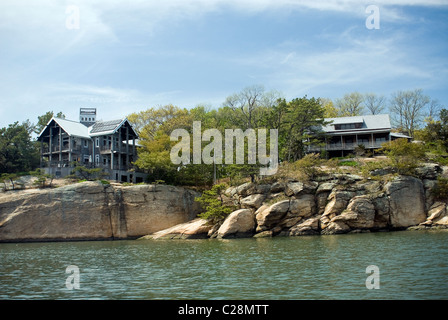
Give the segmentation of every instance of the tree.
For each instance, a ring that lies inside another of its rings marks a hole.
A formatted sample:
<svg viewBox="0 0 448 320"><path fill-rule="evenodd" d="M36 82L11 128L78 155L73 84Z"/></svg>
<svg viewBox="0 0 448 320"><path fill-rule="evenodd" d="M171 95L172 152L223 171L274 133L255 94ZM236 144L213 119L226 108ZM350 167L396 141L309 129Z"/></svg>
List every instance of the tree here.
<svg viewBox="0 0 448 320"><path fill-rule="evenodd" d="M292 162L297 160L303 157L305 153L305 147L317 140L322 127L326 123L324 119L324 113L325 111L319 99L314 98L308 98L305 96L302 98L296 98L287 103L284 99L280 103L285 105L286 111L285 119L282 124L286 130L282 130L283 139L278 139L285 142L284 146L279 145L279 153L281 153L284 160Z"/></svg>
<svg viewBox="0 0 448 320"><path fill-rule="evenodd" d="M34 133L38 134L44 129L47 124L51 119L54 115L54 113L53 111L49 111L44 114L45 115L38 116L38 121L36 125L34 127ZM66 119L65 118L65 116L61 111L56 114L57 119L58 118Z"/></svg>
<svg viewBox="0 0 448 320"><path fill-rule="evenodd" d="M334 105L334 104L331 99L323 98L320 99L321 103L321 104L324 109L324 114L325 118L334 118L339 116L338 111L338 110Z"/></svg>
<svg viewBox="0 0 448 320"><path fill-rule="evenodd" d="M443 150L438 150L444 152L448 152L448 109L441 109L438 118L441 120L432 120L432 118L428 118L425 123L427 123L425 128L419 132L419 138L423 140L427 145L431 147L435 146L436 150L441 145Z"/></svg>
<svg viewBox="0 0 448 320"><path fill-rule="evenodd" d="M207 190L203 192L202 196L194 198L195 200L203 205L205 212L198 215L200 218L210 220L213 224L221 220L222 220L232 212L234 208L224 205L223 193L226 188L226 184L217 184L212 187L211 190Z"/></svg>
<svg viewBox="0 0 448 320"><path fill-rule="evenodd" d="M364 108L363 101L364 103L364 98L362 94L358 92L352 92L354 93L345 94L343 98L336 100L336 106L338 110L338 116L358 116L363 114Z"/></svg>
<svg viewBox="0 0 448 320"><path fill-rule="evenodd" d="M39 151L35 143L31 139L29 128L29 123L27 122L21 125L17 122L1 129L0 130L0 173L15 173L33 170L35 168L39 165Z"/></svg>
<svg viewBox="0 0 448 320"><path fill-rule="evenodd" d="M393 94L391 101L390 110L394 125L409 136L414 136L414 132L422 123L424 119L424 114L425 108L430 102L429 96L423 94L422 89L415 89L417 90L399 91Z"/></svg>
<svg viewBox="0 0 448 320"><path fill-rule="evenodd" d="M260 127L262 119L269 108L273 106L280 97L280 93L273 91L269 92L265 92L264 87L259 85L247 87L240 92L227 97L223 105L224 107L228 107L240 116L234 118L233 120L240 129L255 128Z"/></svg>
<svg viewBox="0 0 448 320"><path fill-rule="evenodd" d="M82 165L76 165L74 169L72 170L72 174L66 177L69 178L79 178L91 181L94 180L98 180L105 176L105 173L102 168L88 168ZM47 177L51 179L51 175Z"/></svg>
<svg viewBox="0 0 448 320"><path fill-rule="evenodd" d="M383 96L379 96L373 93L368 93L364 95L364 102L365 108L369 110L370 114L374 115L381 114L383 111L385 107L386 98Z"/></svg>

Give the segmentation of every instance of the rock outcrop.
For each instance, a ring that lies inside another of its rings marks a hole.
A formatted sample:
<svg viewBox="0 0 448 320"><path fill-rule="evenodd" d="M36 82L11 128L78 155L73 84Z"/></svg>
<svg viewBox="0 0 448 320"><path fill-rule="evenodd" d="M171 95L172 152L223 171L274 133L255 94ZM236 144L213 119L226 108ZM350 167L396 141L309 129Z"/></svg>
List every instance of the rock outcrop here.
<svg viewBox="0 0 448 320"><path fill-rule="evenodd" d="M104 184L97 181L79 183L52 189L31 189L20 191L10 191L0 194L0 241L35 241L68 240L119 239L140 237L194 219L201 208L194 200L198 193L178 187L163 185L145 185L127 186Z"/></svg>
<svg viewBox="0 0 448 320"><path fill-rule="evenodd" d="M392 230L438 228L448 228L448 206L447 201L434 200L431 190L438 184L437 177L443 175L448 178L448 168L438 166L433 164L426 164L417 171L419 177L394 175L389 172L375 172L375 179L364 179L360 176L352 174L330 174L320 177L314 181L297 181L292 179L259 185L249 182L239 186L228 188L225 193L228 203L242 208L231 213L222 224L211 227L207 236L220 238L237 237L270 237L278 235L293 236L324 234L336 234L385 230Z"/></svg>
<svg viewBox="0 0 448 320"><path fill-rule="evenodd" d="M124 186L117 184L103 184L99 182L87 182L50 189L30 189L0 193L0 242L11 241L87 240L100 239L121 239L141 237L155 239L215 238L293 236L410 229L448 228L448 199L435 199L432 190L438 186L437 178L441 176L448 178L448 168L428 164L418 169L419 176L398 176L385 171L383 178L378 171L373 179L366 179L354 174L329 174L319 177L314 181L300 181L288 179L267 184L247 183L226 189L224 198L227 203L239 207L222 222L214 225L197 217L201 206L193 200L199 193L178 187L163 185L146 185Z"/></svg>

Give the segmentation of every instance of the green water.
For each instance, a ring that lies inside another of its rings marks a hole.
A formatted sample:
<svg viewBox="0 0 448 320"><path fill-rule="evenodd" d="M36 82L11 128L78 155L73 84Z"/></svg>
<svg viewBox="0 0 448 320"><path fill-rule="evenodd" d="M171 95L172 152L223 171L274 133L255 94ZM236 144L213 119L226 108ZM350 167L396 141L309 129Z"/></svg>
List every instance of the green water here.
<svg viewBox="0 0 448 320"><path fill-rule="evenodd" d="M407 231L400 232L320 236L308 236L289 238L216 240L118 241L0 244L0 299L272 299L448 299L448 231ZM68 265L76 265L79 269L79 289L68 289L65 280L73 274L65 272ZM377 265L380 277L375 279L380 289L366 289L366 279L370 274L365 271L368 265Z"/></svg>

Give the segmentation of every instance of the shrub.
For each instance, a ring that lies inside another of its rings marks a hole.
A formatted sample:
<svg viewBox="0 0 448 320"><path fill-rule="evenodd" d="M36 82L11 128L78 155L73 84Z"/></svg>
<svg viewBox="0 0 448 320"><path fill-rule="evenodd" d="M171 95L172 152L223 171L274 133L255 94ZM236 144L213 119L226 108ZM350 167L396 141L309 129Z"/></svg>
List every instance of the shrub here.
<svg viewBox="0 0 448 320"><path fill-rule="evenodd" d="M405 139L398 139L393 141L385 143L379 151L383 152L388 156L391 161L392 166L396 169L398 174L411 175L415 175L415 170L419 165L421 161L425 158L425 150L423 145L415 143L410 143Z"/></svg>
<svg viewBox="0 0 448 320"><path fill-rule="evenodd" d="M202 196L194 198L195 200L203 205L205 211L197 216L203 219L210 220L213 224L223 219L235 209L224 204L223 193L226 188L226 184L216 184L211 189L203 192Z"/></svg>
<svg viewBox="0 0 448 320"><path fill-rule="evenodd" d="M297 170L305 175L308 179L312 179L316 177L322 173L322 172L319 167L322 163L322 159L320 158L319 154L308 154L301 159L295 162L294 161L294 166Z"/></svg>
<svg viewBox="0 0 448 320"><path fill-rule="evenodd" d="M438 180L436 185L431 191L432 196L437 200L444 201L448 200L448 178L438 177Z"/></svg>

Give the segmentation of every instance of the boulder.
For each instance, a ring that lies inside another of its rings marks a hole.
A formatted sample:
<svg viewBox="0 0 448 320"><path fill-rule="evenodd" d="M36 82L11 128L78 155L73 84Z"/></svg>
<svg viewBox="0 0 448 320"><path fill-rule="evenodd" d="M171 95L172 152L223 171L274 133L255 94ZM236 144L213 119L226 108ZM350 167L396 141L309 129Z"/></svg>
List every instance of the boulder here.
<svg viewBox="0 0 448 320"><path fill-rule="evenodd" d="M276 182L272 184L270 190L271 193L276 193L283 192L285 188L285 183L281 182Z"/></svg>
<svg viewBox="0 0 448 320"><path fill-rule="evenodd" d="M314 193L318 187L318 183L314 181L309 181L305 182L290 182L286 184L285 191L284 191L287 196L296 196L302 193Z"/></svg>
<svg viewBox="0 0 448 320"><path fill-rule="evenodd" d="M280 225L287 228L291 227L297 224L301 219L309 217L314 214L316 210L316 206L314 196L310 194L302 194L295 198L291 199L289 206L289 210L281 222Z"/></svg>
<svg viewBox="0 0 448 320"><path fill-rule="evenodd" d="M334 218L335 219L343 222L352 229L371 229L374 225L375 213L375 209L374 205L370 199L366 196L358 196L351 199L345 211L341 215Z"/></svg>
<svg viewBox="0 0 448 320"><path fill-rule="evenodd" d="M302 221L289 229L289 236L311 235L319 234L319 224L320 216L315 216Z"/></svg>
<svg viewBox="0 0 448 320"><path fill-rule="evenodd" d="M260 207L266 197L266 195L264 194L253 194L251 195L246 197L240 200L240 203L243 208L256 208L256 209Z"/></svg>
<svg viewBox="0 0 448 320"><path fill-rule="evenodd" d="M270 206L264 205L259 208L256 212L256 219L258 227L257 226L257 231L263 231L269 229L280 222L284 217L288 211L290 204L290 200L284 200L274 204Z"/></svg>
<svg viewBox="0 0 448 320"><path fill-rule="evenodd" d="M335 183L330 182L326 182L321 184L320 184L318 188L317 189L316 194L319 194L323 192L331 192L336 185Z"/></svg>
<svg viewBox="0 0 448 320"><path fill-rule="evenodd" d="M375 210L375 217L374 224L373 228L378 229L383 229L389 227L390 217L390 204L389 199L383 192L372 199L372 202L374 206Z"/></svg>
<svg viewBox="0 0 448 320"><path fill-rule="evenodd" d="M330 222L332 218L340 214L346 208L349 201L355 194L354 192L348 191L337 190L333 190L328 197L329 202L327 204L321 218L321 226L324 230Z"/></svg>
<svg viewBox="0 0 448 320"><path fill-rule="evenodd" d="M254 193L255 189L255 184L251 182L248 182L236 187L236 190L235 190L237 194L243 197L245 197Z"/></svg>
<svg viewBox="0 0 448 320"><path fill-rule="evenodd" d="M420 167L416 168L416 172L419 177L423 179L436 179L439 174L443 172L443 170L438 164L432 163L425 163Z"/></svg>
<svg viewBox="0 0 448 320"><path fill-rule="evenodd" d="M301 192L302 192L304 188L304 184L301 182L288 182L285 189L285 194L288 196L297 195Z"/></svg>
<svg viewBox="0 0 448 320"><path fill-rule="evenodd" d="M422 225L429 226L444 225L448 226L447 209L447 204L443 202L435 202L430 208L428 212L428 217L426 221L421 224Z"/></svg>
<svg viewBox="0 0 448 320"><path fill-rule="evenodd" d="M199 218L190 221L185 223L179 224L167 229L156 232L153 234L141 237L140 239L150 239L154 240L173 239L188 239L207 238L209 230L213 227L207 220Z"/></svg>
<svg viewBox="0 0 448 320"><path fill-rule="evenodd" d="M217 238L240 237L252 236L255 225L255 219L254 215L250 209L240 209L231 213L224 221L218 230Z"/></svg>
<svg viewBox="0 0 448 320"><path fill-rule="evenodd" d="M410 176L398 176L393 181L389 182L385 185L385 189L390 201L390 223L393 228L404 228L420 224L426 220L425 205L425 200L423 184L421 180Z"/></svg>

